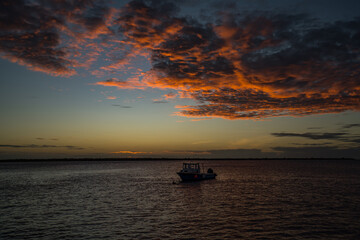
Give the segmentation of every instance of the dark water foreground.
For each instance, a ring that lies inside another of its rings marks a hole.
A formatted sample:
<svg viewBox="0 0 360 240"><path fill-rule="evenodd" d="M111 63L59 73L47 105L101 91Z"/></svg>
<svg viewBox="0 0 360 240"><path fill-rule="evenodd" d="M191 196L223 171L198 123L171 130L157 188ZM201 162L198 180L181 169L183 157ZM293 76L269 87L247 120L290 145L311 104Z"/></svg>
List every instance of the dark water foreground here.
<svg viewBox="0 0 360 240"><path fill-rule="evenodd" d="M218 179L194 183L172 184L178 178L175 173L181 167L182 161L77 162L62 162L0 163L0 185L1 189L0 208L0 239L239 239L360 239L360 162L354 161L255 161L213 161L205 162L206 166L213 168L218 175Z"/></svg>

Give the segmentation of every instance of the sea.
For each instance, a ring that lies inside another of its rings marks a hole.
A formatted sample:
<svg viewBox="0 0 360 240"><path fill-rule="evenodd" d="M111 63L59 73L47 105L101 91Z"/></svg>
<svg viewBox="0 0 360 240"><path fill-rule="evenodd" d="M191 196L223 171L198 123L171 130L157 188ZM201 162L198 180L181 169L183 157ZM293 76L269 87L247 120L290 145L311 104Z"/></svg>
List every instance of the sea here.
<svg viewBox="0 0 360 240"><path fill-rule="evenodd" d="M0 162L0 239L74 239L78 240L93 239L330 239L360 239L360 161L342 160L204 160L198 161L206 168L210 167L218 174L217 179L198 182L182 183L176 173L181 169L183 160L83 161Z"/></svg>

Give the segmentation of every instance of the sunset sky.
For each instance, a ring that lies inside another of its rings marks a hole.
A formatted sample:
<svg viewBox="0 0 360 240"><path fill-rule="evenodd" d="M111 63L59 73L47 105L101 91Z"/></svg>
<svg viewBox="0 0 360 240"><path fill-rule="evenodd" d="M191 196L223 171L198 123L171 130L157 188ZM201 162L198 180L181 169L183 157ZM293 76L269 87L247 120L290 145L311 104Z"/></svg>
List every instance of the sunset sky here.
<svg viewBox="0 0 360 240"><path fill-rule="evenodd" d="M0 159L38 158L159 157L243 158L282 157L360 157L360 0L271 0L241 0L125 1L57 0L52 1L30 0L5 0L0 3Z"/></svg>

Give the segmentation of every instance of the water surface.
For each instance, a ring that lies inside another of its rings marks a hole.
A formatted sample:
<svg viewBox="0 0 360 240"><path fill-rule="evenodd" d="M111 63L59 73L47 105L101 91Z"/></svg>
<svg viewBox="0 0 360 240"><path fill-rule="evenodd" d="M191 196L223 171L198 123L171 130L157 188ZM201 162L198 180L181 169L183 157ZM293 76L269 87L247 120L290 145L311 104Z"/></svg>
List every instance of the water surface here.
<svg viewBox="0 0 360 240"><path fill-rule="evenodd" d="M179 179L175 172L181 168L183 161L133 161L103 162L99 161L33 162L0 163L0 184L1 188L0 211L0 239L239 239L360 239L360 161L270 161L201 161L205 166L212 167L218 175L217 179L193 183L178 183Z"/></svg>

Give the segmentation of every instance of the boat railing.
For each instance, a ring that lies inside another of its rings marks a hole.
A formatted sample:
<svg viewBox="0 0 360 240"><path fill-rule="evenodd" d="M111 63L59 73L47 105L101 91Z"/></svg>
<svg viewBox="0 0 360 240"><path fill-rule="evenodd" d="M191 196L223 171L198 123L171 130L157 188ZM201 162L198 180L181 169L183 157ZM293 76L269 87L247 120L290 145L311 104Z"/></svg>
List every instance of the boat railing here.
<svg viewBox="0 0 360 240"><path fill-rule="evenodd" d="M182 172L195 173L200 173L200 167L199 163L183 163L183 169L181 170Z"/></svg>

